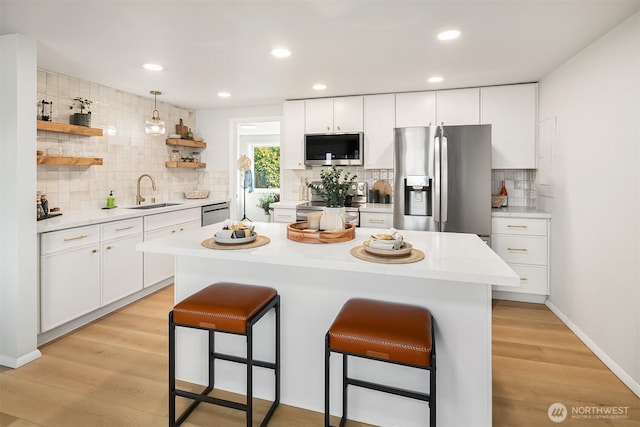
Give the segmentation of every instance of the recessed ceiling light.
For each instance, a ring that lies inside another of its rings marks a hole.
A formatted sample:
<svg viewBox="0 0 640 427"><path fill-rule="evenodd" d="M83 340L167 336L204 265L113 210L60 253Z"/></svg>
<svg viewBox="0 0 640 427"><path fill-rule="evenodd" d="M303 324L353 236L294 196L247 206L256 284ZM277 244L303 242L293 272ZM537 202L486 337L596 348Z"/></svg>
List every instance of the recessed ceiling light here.
<svg viewBox="0 0 640 427"><path fill-rule="evenodd" d="M443 77L439 76L433 76L431 77L430 77L426 80L430 83L438 83L443 81L444 79Z"/></svg>
<svg viewBox="0 0 640 427"><path fill-rule="evenodd" d="M162 71L163 69L164 68L160 65L159 64L145 63L144 65L143 63L143 68L153 71Z"/></svg>
<svg viewBox="0 0 640 427"><path fill-rule="evenodd" d="M290 56L291 55L291 51L285 48L276 48L272 50L271 51L271 55L278 58L285 58Z"/></svg>
<svg viewBox="0 0 640 427"><path fill-rule="evenodd" d="M228 92L218 92L217 96L223 98L227 98L231 96L232 95Z"/></svg>
<svg viewBox="0 0 640 427"><path fill-rule="evenodd" d="M460 35L460 31L456 30L448 30L440 33L437 36L439 40L444 40L444 41L448 40L452 40L458 38Z"/></svg>
<svg viewBox="0 0 640 427"><path fill-rule="evenodd" d="M313 87L314 90L324 90L328 87L326 85L321 83L316 83L318 84L314 84Z"/></svg>

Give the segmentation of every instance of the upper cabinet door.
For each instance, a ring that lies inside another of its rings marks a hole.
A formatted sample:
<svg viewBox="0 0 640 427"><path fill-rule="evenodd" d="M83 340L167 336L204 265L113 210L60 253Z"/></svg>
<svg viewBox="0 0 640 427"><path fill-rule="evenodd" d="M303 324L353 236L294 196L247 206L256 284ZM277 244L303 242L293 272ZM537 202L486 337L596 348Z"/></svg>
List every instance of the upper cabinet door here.
<svg viewBox="0 0 640 427"><path fill-rule="evenodd" d="M492 124L492 169L536 169L536 133L537 111L537 84L523 84L517 85L487 87L481 89L482 124Z"/></svg>
<svg viewBox="0 0 640 427"><path fill-rule="evenodd" d="M435 92L413 92L411 93L400 93L396 94L396 127L408 127L436 125L436 97Z"/></svg>
<svg viewBox="0 0 640 427"><path fill-rule="evenodd" d="M395 119L395 94L383 94L379 95L364 96L364 164L365 169L393 169L393 146Z"/></svg>
<svg viewBox="0 0 640 427"><path fill-rule="evenodd" d="M304 160L304 145L305 123L305 101L299 100L295 101L286 101L284 104L284 130L281 149L281 160L283 169L305 169Z"/></svg>
<svg viewBox="0 0 640 427"><path fill-rule="evenodd" d="M348 97L334 98L333 103L333 132L337 133L350 132L362 132L364 125L363 117L364 113L363 96L352 96Z"/></svg>
<svg viewBox="0 0 640 427"><path fill-rule="evenodd" d="M436 92L436 98L437 124L452 125L480 124L480 90L477 88L470 89L464 89L440 91Z"/></svg>
<svg viewBox="0 0 640 427"><path fill-rule="evenodd" d="M333 98L322 98L320 99L310 99L304 101L305 111L305 127L306 133L329 133L333 132L333 119L334 115L333 108Z"/></svg>

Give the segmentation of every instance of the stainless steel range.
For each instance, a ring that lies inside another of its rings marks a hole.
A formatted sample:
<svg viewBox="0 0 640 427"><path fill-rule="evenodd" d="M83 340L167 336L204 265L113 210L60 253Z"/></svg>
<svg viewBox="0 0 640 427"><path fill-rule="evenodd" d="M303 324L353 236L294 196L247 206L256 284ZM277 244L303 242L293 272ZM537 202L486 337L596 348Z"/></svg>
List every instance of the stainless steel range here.
<svg viewBox="0 0 640 427"><path fill-rule="evenodd" d="M359 227L359 207L366 203L367 186L367 182L353 182L348 192L347 199L345 203L346 218L346 222ZM310 189L308 189L309 195L309 201L296 206L296 221L306 221L308 212L322 211L325 206L324 201ZM322 187L322 181L312 181L313 184Z"/></svg>

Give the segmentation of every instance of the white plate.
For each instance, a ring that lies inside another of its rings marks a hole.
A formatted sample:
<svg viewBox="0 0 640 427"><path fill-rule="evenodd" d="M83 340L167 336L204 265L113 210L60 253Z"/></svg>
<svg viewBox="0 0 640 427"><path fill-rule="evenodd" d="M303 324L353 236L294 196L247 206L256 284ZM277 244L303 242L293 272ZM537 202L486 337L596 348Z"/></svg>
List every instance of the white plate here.
<svg viewBox="0 0 640 427"><path fill-rule="evenodd" d="M226 244L237 244L248 243L254 241L257 237L257 233L253 232L251 236L242 238L232 238L220 237L214 234L214 238L217 243Z"/></svg>
<svg viewBox="0 0 640 427"><path fill-rule="evenodd" d="M410 255L411 254L412 246L410 243L404 242L401 248L396 250L390 250L371 248L367 246L363 245L364 250L369 253L374 255L388 257L394 257Z"/></svg>

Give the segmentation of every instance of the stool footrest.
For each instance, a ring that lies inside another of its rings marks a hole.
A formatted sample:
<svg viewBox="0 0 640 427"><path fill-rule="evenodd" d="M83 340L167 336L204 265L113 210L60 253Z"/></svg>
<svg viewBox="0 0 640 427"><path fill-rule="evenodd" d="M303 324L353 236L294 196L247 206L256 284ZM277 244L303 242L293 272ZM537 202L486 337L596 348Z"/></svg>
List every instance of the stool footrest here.
<svg viewBox="0 0 640 427"><path fill-rule="evenodd" d="M175 395L191 399L197 402L197 403L204 402L215 404L227 407L234 409L246 411L248 405L224 399L212 397L204 393L200 394L191 392L184 390L175 390Z"/></svg>
<svg viewBox="0 0 640 427"><path fill-rule="evenodd" d="M361 380L353 378L347 377L346 380L346 384L378 391L424 401L429 402L430 400L430 394L426 393L417 392L409 390L385 385Z"/></svg>
<svg viewBox="0 0 640 427"><path fill-rule="evenodd" d="M247 364L248 362L246 358L232 355L214 352L213 357L217 360L222 360L227 361L244 364ZM253 360L252 363L253 366L265 368L270 369L276 369L276 364L273 362L269 362L258 360Z"/></svg>

